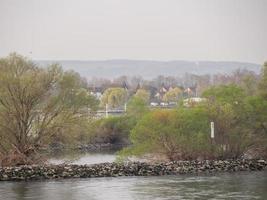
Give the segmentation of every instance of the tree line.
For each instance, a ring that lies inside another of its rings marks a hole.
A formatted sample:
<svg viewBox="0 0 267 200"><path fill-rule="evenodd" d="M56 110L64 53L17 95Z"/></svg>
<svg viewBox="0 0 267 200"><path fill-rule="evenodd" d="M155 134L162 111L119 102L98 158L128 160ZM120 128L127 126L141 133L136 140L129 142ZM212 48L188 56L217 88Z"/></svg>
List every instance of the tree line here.
<svg viewBox="0 0 267 200"><path fill-rule="evenodd" d="M114 117L112 126L109 122L109 130L114 133L120 133L130 140L131 146L122 150L120 154L122 157L134 155L142 155L146 154L159 155L170 160L189 159L230 159L243 157L248 158L259 158L267 156L267 77L267 62L263 66L261 74L255 79L249 75L244 76L241 81L232 82L221 84L211 85L202 92L201 96L205 101L198 103L193 103L189 107L184 105L182 99L176 108L167 110L152 110L148 109L146 101L142 96L134 95L129 102L129 108L126 117ZM215 139L210 138L210 122L214 122L215 126ZM118 123L125 126L122 133L120 129L116 129ZM103 119L102 127L98 127L100 130L105 128L104 122L112 119Z"/></svg>
<svg viewBox="0 0 267 200"><path fill-rule="evenodd" d="M206 101L188 106L183 106L183 99L175 99L181 90L174 87L164 96L178 102L175 108L167 110L150 109L148 105L151 94L147 88L154 84L161 85L164 79L164 84L171 83L173 79L159 78L146 85L145 81L141 84L141 78L135 77L138 88L131 94L122 87L107 88L100 100L90 93L90 84L78 74L72 71L63 71L61 67L55 64L42 68L26 58L14 53L0 60L0 164L12 165L36 163L42 160L40 151L48 146L59 143L77 145L83 143L123 143L131 145L120 152L121 156L152 154L162 155L170 160L185 159L193 159L236 158L249 154L258 157L266 157L267 147L267 62L263 67L260 75L245 71L238 71L231 75L220 76L220 80L213 84L200 78L198 84L203 85L201 95ZM114 107L121 104L127 100L127 112L124 116L95 119L95 112L101 105L107 102ZM215 139L210 139L210 122L215 122Z"/></svg>

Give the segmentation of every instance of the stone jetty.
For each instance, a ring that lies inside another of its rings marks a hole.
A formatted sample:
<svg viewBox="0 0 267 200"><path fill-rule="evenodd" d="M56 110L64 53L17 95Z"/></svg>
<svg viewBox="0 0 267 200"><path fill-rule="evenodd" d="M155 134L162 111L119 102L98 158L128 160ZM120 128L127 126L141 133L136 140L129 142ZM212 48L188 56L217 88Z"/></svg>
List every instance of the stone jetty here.
<svg viewBox="0 0 267 200"><path fill-rule="evenodd" d="M11 167L0 167L0 181L36 180L52 179L73 178L107 177L128 176L151 176L168 175L191 174L226 172L251 171L267 170L267 160L212 160L214 161L206 160L204 161L178 161L154 164L138 162L118 163L106 163L90 165L34 165L28 166L30 165Z"/></svg>

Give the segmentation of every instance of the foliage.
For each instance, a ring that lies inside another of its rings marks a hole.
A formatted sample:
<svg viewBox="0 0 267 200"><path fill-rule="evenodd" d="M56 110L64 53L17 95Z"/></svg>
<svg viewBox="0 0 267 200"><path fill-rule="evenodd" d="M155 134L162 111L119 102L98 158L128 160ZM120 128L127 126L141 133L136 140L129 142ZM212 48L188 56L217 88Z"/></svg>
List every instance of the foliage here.
<svg viewBox="0 0 267 200"><path fill-rule="evenodd" d="M147 112L137 123L137 124L131 132L130 137L133 146L121 152L122 155L140 155L148 153L166 155L170 160L185 159L208 158L218 158L222 159L231 158L238 158L242 156L250 150L261 152L258 156L263 156L267 149L267 136L266 132L267 122L267 102L264 98L255 96L247 96L245 90L234 84L227 85L215 86L205 91L203 95L207 98L207 102L189 108L185 108L181 106L175 110L159 110ZM210 123L212 120L215 124L215 139L210 139Z"/></svg>
<svg viewBox="0 0 267 200"><path fill-rule="evenodd" d="M130 131L133 129L136 124L145 113L149 111L147 103L145 102L143 98L139 98L138 96L133 96L130 100L127 105L127 111L126 115L120 116L112 116L110 117L97 120L91 124L90 129L90 143L101 143L122 144L127 144L129 143L129 139Z"/></svg>
<svg viewBox="0 0 267 200"><path fill-rule="evenodd" d="M90 143L100 143L121 144L128 144L129 142L128 138L129 138L130 131L134 126L136 121L132 118L128 116L120 116L118 117L113 117L105 118L97 120L91 124L90 129Z"/></svg>
<svg viewBox="0 0 267 200"><path fill-rule="evenodd" d="M208 100L189 108L184 108L181 103L178 108L170 110L158 110L150 111L148 105L150 93L143 89L139 89L133 97L127 103L127 112L124 116L92 120L94 114L98 107L99 102L88 93L86 81L73 71L64 72L59 65L54 64L45 68L41 68L31 61L16 54L10 54L9 56L0 60L0 160L9 164L31 164L39 160L37 152L40 148L54 142L69 143L74 142L92 142L97 143L126 144L131 142L132 146L123 151L123 155L139 155L149 153L166 155L170 160L206 158L238 158L250 150L263 152L260 156L267 152L267 63L264 64L257 91L256 92L257 77L247 72L237 71L230 82L240 84L216 85L203 92L203 96ZM101 100L102 106L108 105L113 108L121 106L128 101L128 91L123 88L115 86L106 90ZM179 88L173 88L164 95L164 101L169 102L176 101L182 92ZM176 81L170 77L166 81L163 77L157 77L157 86L163 81L171 85ZM210 121L215 122L215 140L210 139ZM118 80L118 82L126 83L125 76ZM208 78L203 81L203 89L207 86ZM241 79L237 76L242 74Z"/></svg>
<svg viewBox="0 0 267 200"><path fill-rule="evenodd" d="M248 97L243 101L245 101L245 105L243 111L245 113L245 117L244 121L248 124L253 131L254 134L265 134L267 137L267 100L264 99L264 98L257 96L251 96L253 97Z"/></svg>
<svg viewBox="0 0 267 200"><path fill-rule="evenodd" d="M261 96L267 100L267 62L265 62L262 68L261 75L261 79L259 85L259 92L260 96Z"/></svg>
<svg viewBox="0 0 267 200"><path fill-rule="evenodd" d="M202 96L207 98L211 101L216 101L222 103L228 103L232 105L235 104L237 104L243 100L245 96L245 93L243 89L236 85L232 84L228 85L213 86L205 91L204 91Z"/></svg>
<svg viewBox="0 0 267 200"><path fill-rule="evenodd" d="M141 99L147 104L149 103L150 97L150 93L146 90L142 89L138 89L135 95L134 96Z"/></svg>
<svg viewBox="0 0 267 200"><path fill-rule="evenodd" d="M145 113L149 111L148 105L146 101L144 99L137 96L133 96L130 100L127 105L127 115L132 116L132 117L140 119L141 116Z"/></svg>
<svg viewBox="0 0 267 200"><path fill-rule="evenodd" d="M208 119L207 115L202 108L186 109L182 108L178 110L158 110L147 113L137 124L135 128L131 132L130 138L133 144L133 145L128 151L128 153L138 155L148 153L162 154L167 155L170 160L183 159L191 159L196 158L201 155L207 155L211 147L210 142L208 137L209 127Z"/></svg>
<svg viewBox="0 0 267 200"><path fill-rule="evenodd" d="M83 121L88 119L88 107L93 111L96 107L97 101L84 90L81 85L82 81L74 72L63 72L61 68L56 65L52 65L47 68L40 68L32 62L21 56L14 53L0 60L0 150L3 155L8 155L9 151L17 152L28 157L44 145L46 145L55 135L68 133L75 129L80 128Z"/></svg>
<svg viewBox="0 0 267 200"><path fill-rule="evenodd" d="M236 85L224 85L220 86L214 87L204 92L204 95L210 100L206 106L211 121L214 121L215 125L215 141L218 146L218 156L225 158L233 158L239 157L254 146L263 146L261 141L265 141L266 136L259 134L265 131L266 125L265 121L267 116L266 103L262 98L254 96L245 96L245 91Z"/></svg>
<svg viewBox="0 0 267 200"><path fill-rule="evenodd" d="M245 92L247 96L252 96L257 94L257 89L258 81L257 77L253 74L248 74L244 76L243 75L240 85L241 87Z"/></svg>
<svg viewBox="0 0 267 200"><path fill-rule="evenodd" d="M176 87L172 89L171 89L163 96L163 100L166 102L177 102L179 98L182 93L182 90L180 88Z"/></svg>
<svg viewBox="0 0 267 200"><path fill-rule="evenodd" d="M121 88L108 88L104 93L101 99L101 105L104 106L107 104L108 106L113 108L121 106L126 102L127 96L127 91L125 89Z"/></svg>

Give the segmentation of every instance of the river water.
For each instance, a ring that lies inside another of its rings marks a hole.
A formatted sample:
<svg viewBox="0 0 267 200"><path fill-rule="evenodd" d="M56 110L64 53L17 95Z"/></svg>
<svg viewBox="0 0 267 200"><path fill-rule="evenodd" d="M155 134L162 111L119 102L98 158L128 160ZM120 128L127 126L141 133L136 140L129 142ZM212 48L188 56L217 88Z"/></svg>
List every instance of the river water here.
<svg viewBox="0 0 267 200"><path fill-rule="evenodd" d="M118 200L122 199L129 200L149 200L147 199L160 200L191 199L260 199L267 200L267 171L261 172L220 173L213 175L201 175L197 176L193 175L168 176L152 177L127 177L105 178L71 179L42 181L16 182L0 182L0 200L84 200ZM78 164L103 162L104 161L111 162L115 160L115 155L105 154L102 156L99 154L86 154L72 161ZM52 162L63 162L58 158L54 158Z"/></svg>
<svg viewBox="0 0 267 200"><path fill-rule="evenodd" d="M64 164L62 163L73 164L81 165L86 164L94 164L108 162L115 162L116 160L116 156L114 152L95 152L91 153L85 152L84 153L78 152L67 152L69 153L65 153L53 154L52 156L49 160L48 162L52 164Z"/></svg>

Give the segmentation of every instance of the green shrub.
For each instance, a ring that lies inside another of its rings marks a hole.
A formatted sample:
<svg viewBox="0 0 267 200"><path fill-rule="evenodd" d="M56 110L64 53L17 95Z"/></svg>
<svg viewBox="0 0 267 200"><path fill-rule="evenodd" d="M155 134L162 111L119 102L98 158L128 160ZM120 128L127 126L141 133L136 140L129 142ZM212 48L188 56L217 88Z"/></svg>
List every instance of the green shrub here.
<svg viewBox="0 0 267 200"><path fill-rule="evenodd" d="M147 113L137 124L131 132L130 137L133 146L122 152L121 155L141 155L147 153L158 154L162 154L166 156L171 160L184 159L194 159L200 156L209 156L212 146L209 137L209 122L207 114L203 108L198 107L190 109L181 108L178 110L158 110Z"/></svg>

